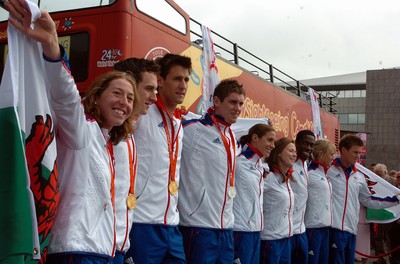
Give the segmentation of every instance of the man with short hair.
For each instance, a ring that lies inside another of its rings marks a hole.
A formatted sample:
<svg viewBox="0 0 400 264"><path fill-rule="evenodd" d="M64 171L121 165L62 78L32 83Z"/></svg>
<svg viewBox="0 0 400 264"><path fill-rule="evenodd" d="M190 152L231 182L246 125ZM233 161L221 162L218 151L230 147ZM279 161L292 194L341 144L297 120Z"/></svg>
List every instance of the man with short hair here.
<svg viewBox="0 0 400 264"><path fill-rule="evenodd" d="M183 247L182 236L178 229L179 217L177 208L180 165L182 146L183 131L179 112L175 107L183 102L187 91L189 79L192 67L190 58L181 55L167 54L159 62L160 69L158 79L158 94L157 101L153 104L149 104L148 114L140 117L138 121L138 126L134 136L137 145L138 159L137 175L135 179L135 185L136 208L134 209L132 229L130 233L131 247L127 253L127 263L186 263ZM148 87L151 91L153 86Z"/></svg>
<svg viewBox="0 0 400 264"><path fill-rule="evenodd" d="M118 71L127 72L135 79L142 104L142 106L139 112L140 115L146 115L149 109L150 105L157 101L157 79L159 70L159 66L154 61L141 58L128 58L115 64L112 70Z"/></svg>
<svg viewBox="0 0 400 264"><path fill-rule="evenodd" d="M135 205L135 182L137 163L137 156L136 145L132 135L114 146L113 151L116 159L115 168L116 175L115 180L115 185L116 237L116 251L115 256L112 261L113 264L121 264L125 262L125 255L130 247L129 233L131 229ZM138 110L138 115L143 115L147 114L150 105L156 102L157 86L157 76L159 69L158 65L154 61L136 58L129 58L115 64L113 70L118 71L127 72L135 79L140 97L134 99L140 101L140 106ZM130 182L128 186L125 183Z"/></svg>
<svg viewBox="0 0 400 264"><path fill-rule="evenodd" d="M306 204L308 196L308 163L311 158L311 154L315 143L315 136L313 132L309 130L302 130L297 133L295 142L297 154L297 159L293 167L293 174L292 174L294 181L291 182L291 186L294 194L293 228L293 235L291 238L291 259L292 263L304 264L308 264L308 243L304 221L304 217L306 209Z"/></svg>
<svg viewBox="0 0 400 264"><path fill-rule="evenodd" d="M354 263L357 227L360 203L367 207L378 209L394 206L398 204L399 200L397 196L381 198L372 196L368 188L364 175L357 170L356 163L360 157L363 145L363 141L355 135L346 135L340 140L339 144L340 158L335 159L332 166L328 170L327 175L332 185L332 203L333 217L330 242L330 263Z"/></svg>
<svg viewBox="0 0 400 264"><path fill-rule="evenodd" d="M185 251L188 263L209 263L232 264L234 256L233 227L234 223L233 208L233 199L236 193L234 182L234 172L237 149L236 139L231 129L231 124L235 123L241 112L244 104L245 92L241 84L231 78L220 82L215 89L213 97L213 108L209 109L207 114L200 119L184 121L184 131L181 174L181 184L179 206L181 220L180 224L184 241Z"/></svg>

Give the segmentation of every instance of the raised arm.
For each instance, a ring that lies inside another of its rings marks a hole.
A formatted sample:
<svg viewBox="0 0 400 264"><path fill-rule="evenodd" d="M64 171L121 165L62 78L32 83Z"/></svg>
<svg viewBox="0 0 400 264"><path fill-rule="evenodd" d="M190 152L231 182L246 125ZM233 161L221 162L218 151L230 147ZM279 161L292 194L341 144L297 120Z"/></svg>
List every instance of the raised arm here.
<svg viewBox="0 0 400 264"><path fill-rule="evenodd" d="M41 43L43 50L44 55L48 58L52 60L56 60L61 57L61 53L58 41L57 33L54 21L53 21L48 12L42 10L40 16L34 23L34 28L31 28L32 16L28 4L25 0L8 0L4 5L11 15L9 21L11 24L25 35Z"/></svg>

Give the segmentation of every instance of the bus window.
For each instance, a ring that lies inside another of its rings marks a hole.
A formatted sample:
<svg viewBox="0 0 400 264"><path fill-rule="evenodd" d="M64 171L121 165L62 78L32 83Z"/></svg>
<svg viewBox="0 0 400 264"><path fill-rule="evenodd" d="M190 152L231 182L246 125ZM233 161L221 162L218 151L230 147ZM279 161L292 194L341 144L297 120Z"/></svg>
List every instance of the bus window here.
<svg viewBox="0 0 400 264"><path fill-rule="evenodd" d="M113 4L116 0L96 0L74 1L68 1L62 0L64 1L44 0L29 0L32 2L37 4L40 8L49 12L53 12L70 10L86 8L93 7L109 5ZM4 21L8 19L8 12L0 8L0 21Z"/></svg>
<svg viewBox="0 0 400 264"><path fill-rule="evenodd" d="M74 34L59 37L59 42L65 49L69 59L71 70L72 75L73 75L76 82L81 82L85 81L88 77L89 61L89 34L86 32Z"/></svg>
<svg viewBox="0 0 400 264"><path fill-rule="evenodd" d="M0 22L7 20L8 20L9 15L7 11L2 8L0 8ZM38 5L38 1L40 0L30 0L30 2L32 2Z"/></svg>
<svg viewBox="0 0 400 264"><path fill-rule="evenodd" d="M136 0L136 5L138 10L155 19L167 25L177 31L185 35L187 31L185 18L176 10L168 3L164 0Z"/></svg>
<svg viewBox="0 0 400 264"><path fill-rule="evenodd" d="M64 47L66 52L68 56L72 74L76 82L81 82L85 81L88 77L89 53L89 34L86 32L83 33L73 34L59 37L59 43ZM0 80L3 73L7 55L8 51L8 46L6 43L0 44Z"/></svg>
<svg viewBox="0 0 400 264"><path fill-rule="evenodd" d="M40 8L45 10L49 12L53 12L70 10L86 8L93 7L104 6L113 4L116 0L96 0L74 1L64 1L44 0L40 0Z"/></svg>

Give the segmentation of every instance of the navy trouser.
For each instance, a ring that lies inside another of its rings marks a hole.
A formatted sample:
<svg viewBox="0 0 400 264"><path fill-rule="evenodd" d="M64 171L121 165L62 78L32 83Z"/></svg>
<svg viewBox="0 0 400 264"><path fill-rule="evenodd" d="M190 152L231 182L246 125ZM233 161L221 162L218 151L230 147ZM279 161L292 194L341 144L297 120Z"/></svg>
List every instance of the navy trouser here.
<svg viewBox="0 0 400 264"><path fill-rule="evenodd" d="M114 258L113 258L111 263L114 264L124 264L125 262L125 253L118 250L115 253L115 254Z"/></svg>
<svg viewBox="0 0 400 264"><path fill-rule="evenodd" d="M133 223L130 235L130 247L126 254L126 263L145 264L161 264L159 263L167 264L171 263L178 264L176 263L182 264L186 263L184 253L182 236L177 226L171 226L157 225Z"/></svg>
<svg viewBox="0 0 400 264"><path fill-rule="evenodd" d="M260 264L291 264L291 238L282 238L284 239L270 240L261 240L260 259Z"/></svg>
<svg viewBox="0 0 400 264"><path fill-rule="evenodd" d="M260 232L248 232L234 231L234 257L235 263L248 264L258 264L260 259L260 247L261 241L260 236Z"/></svg>
<svg viewBox="0 0 400 264"><path fill-rule="evenodd" d="M306 231L308 242L309 253L308 258L308 263L311 264L329 263L329 239L330 227L323 227L321 228L307 228Z"/></svg>
<svg viewBox="0 0 400 264"><path fill-rule="evenodd" d="M190 264L232 264L234 259L233 230L229 229L216 229L192 227L185 227L181 226L180 229L182 233L183 237L187 263Z"/></svg>
<svg viewBox="0 0 400 264"><path fill-rule="evenodd" d="M301 233L303 234L296 234L291 237L291 261L292 263L301 264L307 264L308 262L308 242L306 232Z"/></svg>
<svg viewBox="0 0 400 264"><path fill-rule="evenodd" d="M48 254L46 258L46 264L111 264L112 260L111 256L107 256L99 254L80 252L70 252L68 253L64 253Z"/></svg>
<svg viewBox="0 0 400 264"><path fill-rule="evenodd" d="M355 256L356 242L356 235L350 233L346 231L342 231L337 229L331 228L330 231L330 264L350 264L354 263Z"/></svg>

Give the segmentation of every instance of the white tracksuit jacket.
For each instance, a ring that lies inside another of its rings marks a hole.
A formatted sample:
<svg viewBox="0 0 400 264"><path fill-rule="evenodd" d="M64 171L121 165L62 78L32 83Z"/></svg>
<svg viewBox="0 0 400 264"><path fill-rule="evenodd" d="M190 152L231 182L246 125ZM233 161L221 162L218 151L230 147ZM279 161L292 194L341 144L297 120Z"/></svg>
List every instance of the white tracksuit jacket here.
<svg viewBox="0 0 400 264"><path fill-rule="evenodd" d="M133 136L129 136L128 141L124 140L114 146L115 164L116 177L115 178L115 191L116 223L116 249L122 252L126 252L130 246L129 234L131 229L133 217L132 216L135 209L128 209L126 202L129 193L131 177L129 163L129 152L128 145L129 143L132 151L133 166L137 166L137 161L135 157L136 148L134 142Z"/></svg>
<svg viewBox="0 0 400 264"><path fill-rule="evenodd" d="M263 228L263 171L264 169L261 165L262 153L255 148L250 144L245 144L241 153L236 160L235 183L237 194L233 201L234 223L234 231L255 232L260 232Z"/></svg>
<svg viewBox="0 0 400 264"><path fill-rule="evenodd" d="M291 181L283 182L283 176L275 168L271 167L269 172L264 181L263 207L264 221L264 227L261 233L261 240L274 240L291 237L293 234L293 206L294 196L291 187Z"/></svg>
<svg viewBox="0 0 400 264"><path fill-rule="evenodd" d="M228 190L230 182L230 175L228 172L227 154L220 133L210 118L210 112L200 119L184 121L184 132L182 158L180 195L179 199L180 223L183 226L200 227L222 229L232 229L234 224L233 207L233 199L228 197ZM219 125L223 133L230 145L230 149L234 165L235 157L233 149L237 147L236 144L232 147L232 142L230 125L216 116ZM236 142L235 136L232 132L234 142Z"/></svg>
<svg viewBox="0 0 400 264"><path fill-rule="evenodd" d="M349 232L356 235L357 231L357 225L359 217L359 213L360 203L369 208L378 209L390 207L398 204L398 199L394 197L379 198L372 196L368 188L364 175L357 170L356 166L353 167L349 175L346 174L340 162L340 158L334 159L334 161L327 174L332 186L333 204L333 220L332 227L340 230Z"/></svg>
<svg viewBox="0 0 400 264"><path fill-rule="evenodd" d="M174 136L170 138L179 140L179 145L178 156L175 175L175 179L179 187L178 193L173 195L168 192L170 162L168 148L167 137L164 128L163 118L156 104L152 104L149 109L148 114L140 117L138 122L138 126L134 134L135 141L137 146L138 156L138 163L135 187L135 194L137 198L137 205L133 213L133 222L138 223L172 225L175 226L179 224L179 215L177 207L178 199L178 195L182 189L179 185L179 176L182 147L183 130L181 126L181 120L175 117L169 118L166 112L162 111L167 123L170 135L174 131Z"/></svg>
<svg viewBox="0 0 400 264"><path fill-rule="evenodd" d="M304 215L305 215L306 207L308 196L308 179L307 166L306 161L302 161L299 157L293 165L293 173L292 175L295 180L290 182L294 195L294 199L293 222L293 234L301 234L305 232Z"/></svg>
<svg viewBox="0 0 400 264"><path fill-rule="evenodd" d="M331 227L332 223L332 189L329 180L326 175L327 171L330 167L325 167L317 161L312 161L308 167L308 192L309 194L307 202L305 217L305 224L306 228L314 228Z"/></svg>
<svg viewBox="0 0 400 264"><path fill-rule="evenodd" d="M80 97L74 80L64 62L44 62L48 78L51 105L55 115L55 124L57 131L57 145L59 170L60 202L55 221L50 234L48 253L87 252L113 256L115 248L115 226L113 209L110 190L111 183L110 160L106 148L106 140L97 122L92 118L85 116Z"/></svg>

